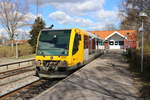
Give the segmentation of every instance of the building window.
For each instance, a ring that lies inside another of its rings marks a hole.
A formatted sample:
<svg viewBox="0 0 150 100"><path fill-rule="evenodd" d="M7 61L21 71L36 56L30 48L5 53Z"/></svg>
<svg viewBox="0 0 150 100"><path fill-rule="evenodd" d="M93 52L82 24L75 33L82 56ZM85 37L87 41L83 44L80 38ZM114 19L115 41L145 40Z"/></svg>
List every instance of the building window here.
<svg viewBox="0 0 150 100"><path fill-rule="evenodd" d="M87 49L89 46L89 37L88 36L84 36L84 49Z"/></svg>
<svg viewBox="0 0 150 100"><path fill-rule="evenodd" d="M120 41L115 41L115 45L116 45L120 44L118 42Z"/></svg>
<svg viewBox="0 0 150 100"><path fill-rule="evenodd" d="M109 45L114 45L114 42L113 41L109 41Z"/></svg>
<svg viewBox="0 0 150 100"><path fill-rule="evenodd" d="M103 45L103 41L99 41L99 45L103 46L101 45Z"/></svg>
<svg viewBox="0 0 150 100"><path fill-rule="evenodd" d="M124 41L119 41L119 45L124 45Z"/></svg>

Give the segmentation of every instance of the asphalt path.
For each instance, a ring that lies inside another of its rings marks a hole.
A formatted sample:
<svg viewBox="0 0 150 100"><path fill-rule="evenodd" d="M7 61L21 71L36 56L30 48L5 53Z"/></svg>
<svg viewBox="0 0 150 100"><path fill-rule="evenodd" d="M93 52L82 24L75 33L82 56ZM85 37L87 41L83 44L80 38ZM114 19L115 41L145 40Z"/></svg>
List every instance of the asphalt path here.
<svg viewBox="0 0 150 100"><path fill-rule="evenodd" d="M60 82L53 87L44 92L35 98L33 99L36 100L142 100L139 96L139 91L137 87L135 86L133 78L131 74L127 69L129 66L127 62L125 60L122 55L122 51L119 51L115 50L113 51L109 51L104 54L85 66L81 69L70 76L66 79L61 82Z"/></svg>

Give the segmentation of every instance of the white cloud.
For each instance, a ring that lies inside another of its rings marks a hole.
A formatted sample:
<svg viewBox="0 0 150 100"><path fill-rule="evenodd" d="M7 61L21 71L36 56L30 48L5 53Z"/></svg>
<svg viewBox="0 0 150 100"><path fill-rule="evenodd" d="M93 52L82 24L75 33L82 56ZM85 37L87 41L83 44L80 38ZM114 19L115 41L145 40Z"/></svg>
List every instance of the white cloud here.
<svg viewBox="0 0 150 100"><path fill-rule="evenodd" d="M1 28L0 31L0 36L8 37L7 31L3 28Z"/></svg>
<svg viewBox="0 0 150 100"><path fill-rule="evenodd" d="M94 25L94 22L91 20L87 18L74 18L74 22L77 24L78 24L82 27L88 27Z"/></svg>
<svg viewBox="0 0 150 100"><path fill-rule="evenodd" d="M16 30L15 34L17 34L24 33L29 34L29 30L19 28L19 29ZM6 34L8 32L3 28L0 29L0 34Z"/></svg>
<svg viewBox="0 0 150 100"><path fill-rule="evenodd" d="M95 26L89 27L90 30L98 30L103 29L104 26L102 25L99 25Z"/></svg>
<svg viewBox="0 0 150 100"><path fill-rule="evenodd" d="M100 18L104 18L105 19L106 18L117 17L118 13L117 11L108 11L103 9L99 11L98 14L99 19Z"/></svg>
<svg viewBox="0 0 150 100"><path fill-rule="evenodd" d="M38 0L38 4L41 5L38 7L45 7L43 6L48 5L52 6L58 10L59 10L71 13L71 14L86 15L90 13L88 12L95 12L95 11L100 9L100 7L101 9L103 5L105 0ZM37 5L37 1L35 0L28 0L29 2L34 4Z"/></svg>
<svg viewBox="0 0 150 100"><path fill-rule="evenodd" d="M76 2L64 2L63 4L61 3L52 3L50 4L56 8L56 9L64 11L74 15L80 16L87 15L92 12L99 11L97 10L101 9L104 3L104 0L85 0L81 2L81 0L77 0Z"/></svg>
<svg viewBox="0 0 150 100"><path fill-rule="evenodd" d="M20 27L25 24L33 23L34 20L36 16L31 13L28 13L25 11L20 10L22 9L21 7L25 5L19 5L17 4L21 4L16 1L13 2L5 1L4 0L0 2L1 7L0 12L0 19L3 23L0 24L6 24L6 20L8 20L9 25L10 24L14 23L12 24L18 23L14 26L19 27ZM6 16L7 15L7 19L3 16ZM7 13L4 11L7 10Z"/></svg>
<svg viewBox="0 0 150 100"><path fill-rule="evenodd" d="M119 19L118 16L118 11L116 10L105 10L104 7L103 7L106 0L39 0L38 3L40 6L38 7L41 7L50 6L56 10L55 12L50 12L49 16L50 20L56 21L59 24L80 26L81 28L94 29L101 29L107 25L108 24L116 24L116 21L117 23ZM29 2L36 4L36 0L29 0Z"/></svg>
<svg viewBox="0 0 150 100"><path fill-rule="evenodd" d="M5 33L6 32L5 29L1 28L0 31L0 33Z"/></svg>
<svg viewBox="0 0 150 100"><path fill-rule="evenodd" d="M86 18L78 17L74 17L70 16L64 12L60 11L55 11L57 12L50 13L49 16L50 18L56 21L60 24L73 24L78 25L82 27L86 27L90 26L94 24L92 20Z"/></svg>
<svg viewBox="0 0 150 100"><path fill-rule="evenodd" d="M38 3L39 5L43 6L44 5L48 5L54 3L64 3L62 4L67 3L74 3L88 1L86 0L28 0L28 2L36 5ZM38 1L38 2L37 2L37 1Z"/></svg>
<svg viewBox="0 0 150 100"><path fill-rule="evenodd" d="M106 24L110 24L114 23L114 24L119 21L118 11L116 10L105 10L104 9L100 10L99 12L97 12L96 16L97 14L97 19L98 19L104 23Z"/></svg>
<svg viewBox="0 0 150 100"><path fill-rule="evenodd" d="M30 35L29 30L21 29L17 29L15 33L15 34L19 34L17 35L17 39L21 40L25 40L30 38ZM0 31L0 37L4 37L9 38L9 35L7 33L5 29L1 28ZM16 40L16 35L14 37Z"/></svg>
<svg viewBox="0 0 150 100"><path fill-rule="evenodd" d="M35 15L31 13L27 13L25 16L25 20L27 21L31 21L35 20L36 16Z"/></svg>
<svg viewBox="0 0 150 100"><path fill-rule="evenodd" d="M59 23L60 24L64 24L64 25L68 24L71 25L75 25L79 26L83 28L95 29L103 29L106 25L111 24L113 24L118 21L117 12L113 11L107 11L101 10L103 11L97 12L97 21L94 21L87 18L84 18L79 16L77 17L78 16L73 17L75 16L70 16L70 15L62 11L59 11L53 12L49 14L49 18Z"/></svg>
<svg viewBox="0 0 150 100"><path fill-rule="evenodd" d="M55 11L57 12L50 13L49 16L51 19L58 21L59 24L70 24L68 23L72 22L72 18L68 15L65 13L61 11Z"/></svg>

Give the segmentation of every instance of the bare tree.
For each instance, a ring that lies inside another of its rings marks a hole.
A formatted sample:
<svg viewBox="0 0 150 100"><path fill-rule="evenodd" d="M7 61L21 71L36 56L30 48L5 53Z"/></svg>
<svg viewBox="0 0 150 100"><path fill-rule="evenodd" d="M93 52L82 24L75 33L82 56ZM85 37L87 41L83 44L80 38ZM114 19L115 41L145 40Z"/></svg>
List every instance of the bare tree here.
<svg viewBox="0 0 150 100"><path fill-rule="evenodd" d="M104 28L102 29L107 30L117 30L116 26L113 24L106 24Z"/></svg>
<svg viewBox="0 0 150 100"><path fill-rule="evenodd" d="M27 22L26 17L27 12L28 8L27 2L26 2L23 0L1 0L0 3L0 23L1 25L5 30L8 34L9 36L9 38L12 42L12 47L13 49L13 44L14 36L18 28L20 28L26 25L24 24Z"/></svg>
<svg viewBox="0 0 150 100"><path fill-rule="evenodd" d="M124 16L124 18L121 23L121 29L134 29L138 31L141 26L142 19L141 18L139 15L140 12L142 11L146 12L148 16L144 19L143 18L144 24L144 31L145 35L144 33L145 39L144 37L145 41L147 41L146 43L150 44L149 40L150 38L150 27L149 29L150 23L150 0L123 0L122 7L122 9L120 9L120 15L121 13L123 18ZM139 37L141 36L139 34L138 38ZM140 41L141 38L139 38Z"/></svg>

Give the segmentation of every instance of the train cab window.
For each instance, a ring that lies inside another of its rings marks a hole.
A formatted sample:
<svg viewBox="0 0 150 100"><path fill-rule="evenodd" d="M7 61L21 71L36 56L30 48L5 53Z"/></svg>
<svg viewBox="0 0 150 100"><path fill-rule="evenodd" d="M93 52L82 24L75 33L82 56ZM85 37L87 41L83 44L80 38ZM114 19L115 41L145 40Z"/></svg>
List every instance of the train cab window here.
<svg viewBox="0 0 150 100"><path fill-rule="evenodd" d="M76 33L74 40L73 51L73 55L78 51L79 47L79 42L81 39L81 35L77 34Z"/></svg>

